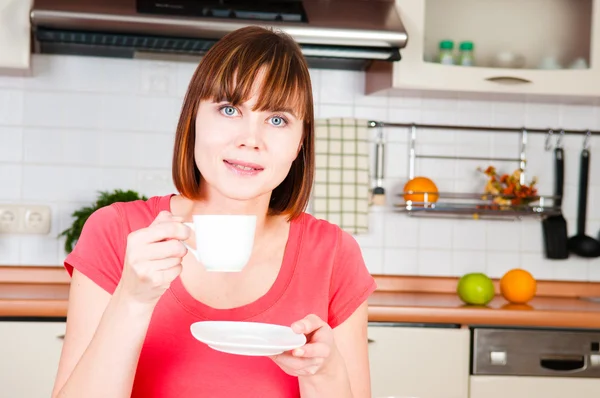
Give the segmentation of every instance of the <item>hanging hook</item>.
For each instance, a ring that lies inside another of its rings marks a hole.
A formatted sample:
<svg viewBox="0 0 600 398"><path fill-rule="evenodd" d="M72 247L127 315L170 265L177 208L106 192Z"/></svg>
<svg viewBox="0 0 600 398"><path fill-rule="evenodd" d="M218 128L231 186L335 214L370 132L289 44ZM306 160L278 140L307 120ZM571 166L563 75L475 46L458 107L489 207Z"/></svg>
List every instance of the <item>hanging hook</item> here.
<svg viewBox="0 0 600 398"><path fill-rule="evenodd" d="M557 138L556 143L556 148L562 148L563 146L563 141L565 133L565 131L561 129L560 133Z"/></svg>
<svg viewBox="0 0 600 398"><path fill-rule="evenodd" d="M583 149L588 149L590 145L591 131L589 130L587 130L585 138L584 137Z"/></svg>
<svg viewBox="0 0 600 398"><path fill-rule="evenodd" d="M554 132L553 131L551 128L548 132L548 133L545 140L545 149L546 151L550 151L552 148L551 143L550 145L551 137L552 137Z"/></svg>

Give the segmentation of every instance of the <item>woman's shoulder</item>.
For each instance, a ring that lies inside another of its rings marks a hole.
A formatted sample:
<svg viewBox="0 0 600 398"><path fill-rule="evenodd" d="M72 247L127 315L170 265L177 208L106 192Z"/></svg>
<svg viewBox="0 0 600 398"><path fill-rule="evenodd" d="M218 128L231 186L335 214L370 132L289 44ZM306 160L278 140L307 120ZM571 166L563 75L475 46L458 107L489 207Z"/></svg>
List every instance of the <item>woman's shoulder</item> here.
<svg viewBox="0 0 600 398"><path fill-rule="evenodd" d="M303 213L302 215L306 233L304 238L307 240L310 246L317 245L321 247L329 247L333 251L344 251L349 249L351 250L358 247L358 243L352 234L342 228L338 225L324 219L318 218L308 213Z"/></svg>
<svg viewBox="0 0 600 398"><path fill-rule="evenodd" d="M102 225L113 223L120 223L126 233L148 226L162 210L169 210L169 205L172 194L167 195L158 196L126 202L116 202L95 211L88 221L98 227L102 227Z"/></svg>

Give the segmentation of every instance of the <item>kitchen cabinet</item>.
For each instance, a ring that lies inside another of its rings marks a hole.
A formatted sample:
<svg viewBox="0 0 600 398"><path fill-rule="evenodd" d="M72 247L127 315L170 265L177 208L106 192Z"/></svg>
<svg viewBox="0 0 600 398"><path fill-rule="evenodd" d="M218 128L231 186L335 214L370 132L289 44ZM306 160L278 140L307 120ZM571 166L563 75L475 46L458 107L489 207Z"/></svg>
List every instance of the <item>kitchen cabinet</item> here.
<svg viewBox="0 0 600 398"><path fill-rule="evenodd" d="M438 92L486 93L515 95L593 98L600 95L600 0L505 0L491 1L469 0L396 0L397 7L408 34L407 46L401 50L402 60L394 63L375 62L366 74L366 94L387 93L391 95L412 90ZM474 43L475 66L465 66L441 64L438 60L439 44L443 40L453 40L455 55L461 41L470 41ZM548 60L557 60L561 67L557 68ZM580 69L570 69L579 62Z"/></svg>
<svg viewBox="0 0 600 398"><path fill-rule="evenodd" d="M542 377L510 376L472 376L470 382L470 398L564 398L568 397L579 398L598 398L600 389L600 379L592 378Z"/></svg>
<svg viewBox="0 0 600 398"><path fill-rule="evenodd" d="M470 338L469 330L452 326L431 327L396 324L385 324L371 323L368 328L370 371L373 398L402 398L406 397L421 398L468 398Z"/></svg>
<svg viewBox="0 0 600 398"><path fill-rule="evenodd" d="M30 11L33 0L0 0L0 50L0 74L13 75L26 75L30 73L31 61L31 36Z"/></svg>
<svg viewBox="0 0 600 398"><path fill-rule="evenodd" d="M14 398L49 398L51 394L62 348L62 339L66 329L65 322L0 321L0 396Z"/></svg>

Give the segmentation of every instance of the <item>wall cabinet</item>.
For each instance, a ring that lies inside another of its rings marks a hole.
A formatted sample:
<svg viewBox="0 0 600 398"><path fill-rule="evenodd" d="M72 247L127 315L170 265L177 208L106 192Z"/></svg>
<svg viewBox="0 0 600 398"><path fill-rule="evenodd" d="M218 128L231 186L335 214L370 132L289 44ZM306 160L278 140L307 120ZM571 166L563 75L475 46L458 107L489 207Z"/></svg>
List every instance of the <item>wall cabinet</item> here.
<svg viewBox="0 0 600 398"><path fill-rule="evenodd" d="M14 398L49 398L51 394L62 348L62 340L66 329L65 322L14 322L0 321L0 396Z"/></svg>
<svg viewBox="0 0 600 398"><path fill-rule="evenodd" d="M0 0L0 74L13 75L27 75L30 73L31 61L30 46L31 48L30 17L30 11L33 0Z"/></svg>
<svg viewBox="0 0 600 398"><path fill-rule="evenodd" d="M563 398L567 397L580 398L598 398L600 389L600 379L588 378L542 377L507 376L472 376L470 382L470 398Z"/></svg>
<svg viewBox="0 0 600 398"><path fill-rule="evenodd" d="M468 398L470 337L470 330L451 327L414 327L401 325L372 323L368 327L372 398Z"/></svg>
<svg viewBox="0 0 600 398"><path fill-rule="evenodd" d="M425 91L507 94L511 95L592 97L600 95L600 0L503 0L491 1L469 0L396 0L396 5L409 36L407 46L401 51L402 60L393 64L376 62L367 73L366 84L368 94L387 92L392 95L398 91L414 90ZM439 42L451 39L454 43L454 54L458 53L459 42L464 41L474 42L475 66L446 65L439 62Z"/></svg>

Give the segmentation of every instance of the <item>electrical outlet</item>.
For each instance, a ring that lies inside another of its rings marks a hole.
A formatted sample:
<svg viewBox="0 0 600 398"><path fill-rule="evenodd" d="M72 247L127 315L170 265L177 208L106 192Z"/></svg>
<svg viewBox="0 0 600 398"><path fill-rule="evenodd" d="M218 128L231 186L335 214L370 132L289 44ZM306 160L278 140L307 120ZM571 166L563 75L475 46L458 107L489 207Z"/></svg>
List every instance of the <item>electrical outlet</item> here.
<svg viewBox="0 0 600 398"><path fill-rule="evenodd" d="M22 206L22 221L20 232L27 234L47 234L50 232L51 218L51 212L49 206L31 205Z"/></svg>
<svg viewBox="0 0 600 398"><path fill-rule="evenodd" d="M49 234L51 225L51 210L49 206L37 205L14 205L0 204L0 233L5 234Z"/></svg>
<svg viewBox="0 0 600 398"><path fill-rule="evenodd" d="M11 233L17 233L18 231L19 220L18 213L18 206L12 205L8 205L0 204L0 233L4 234Z"/></svg>

